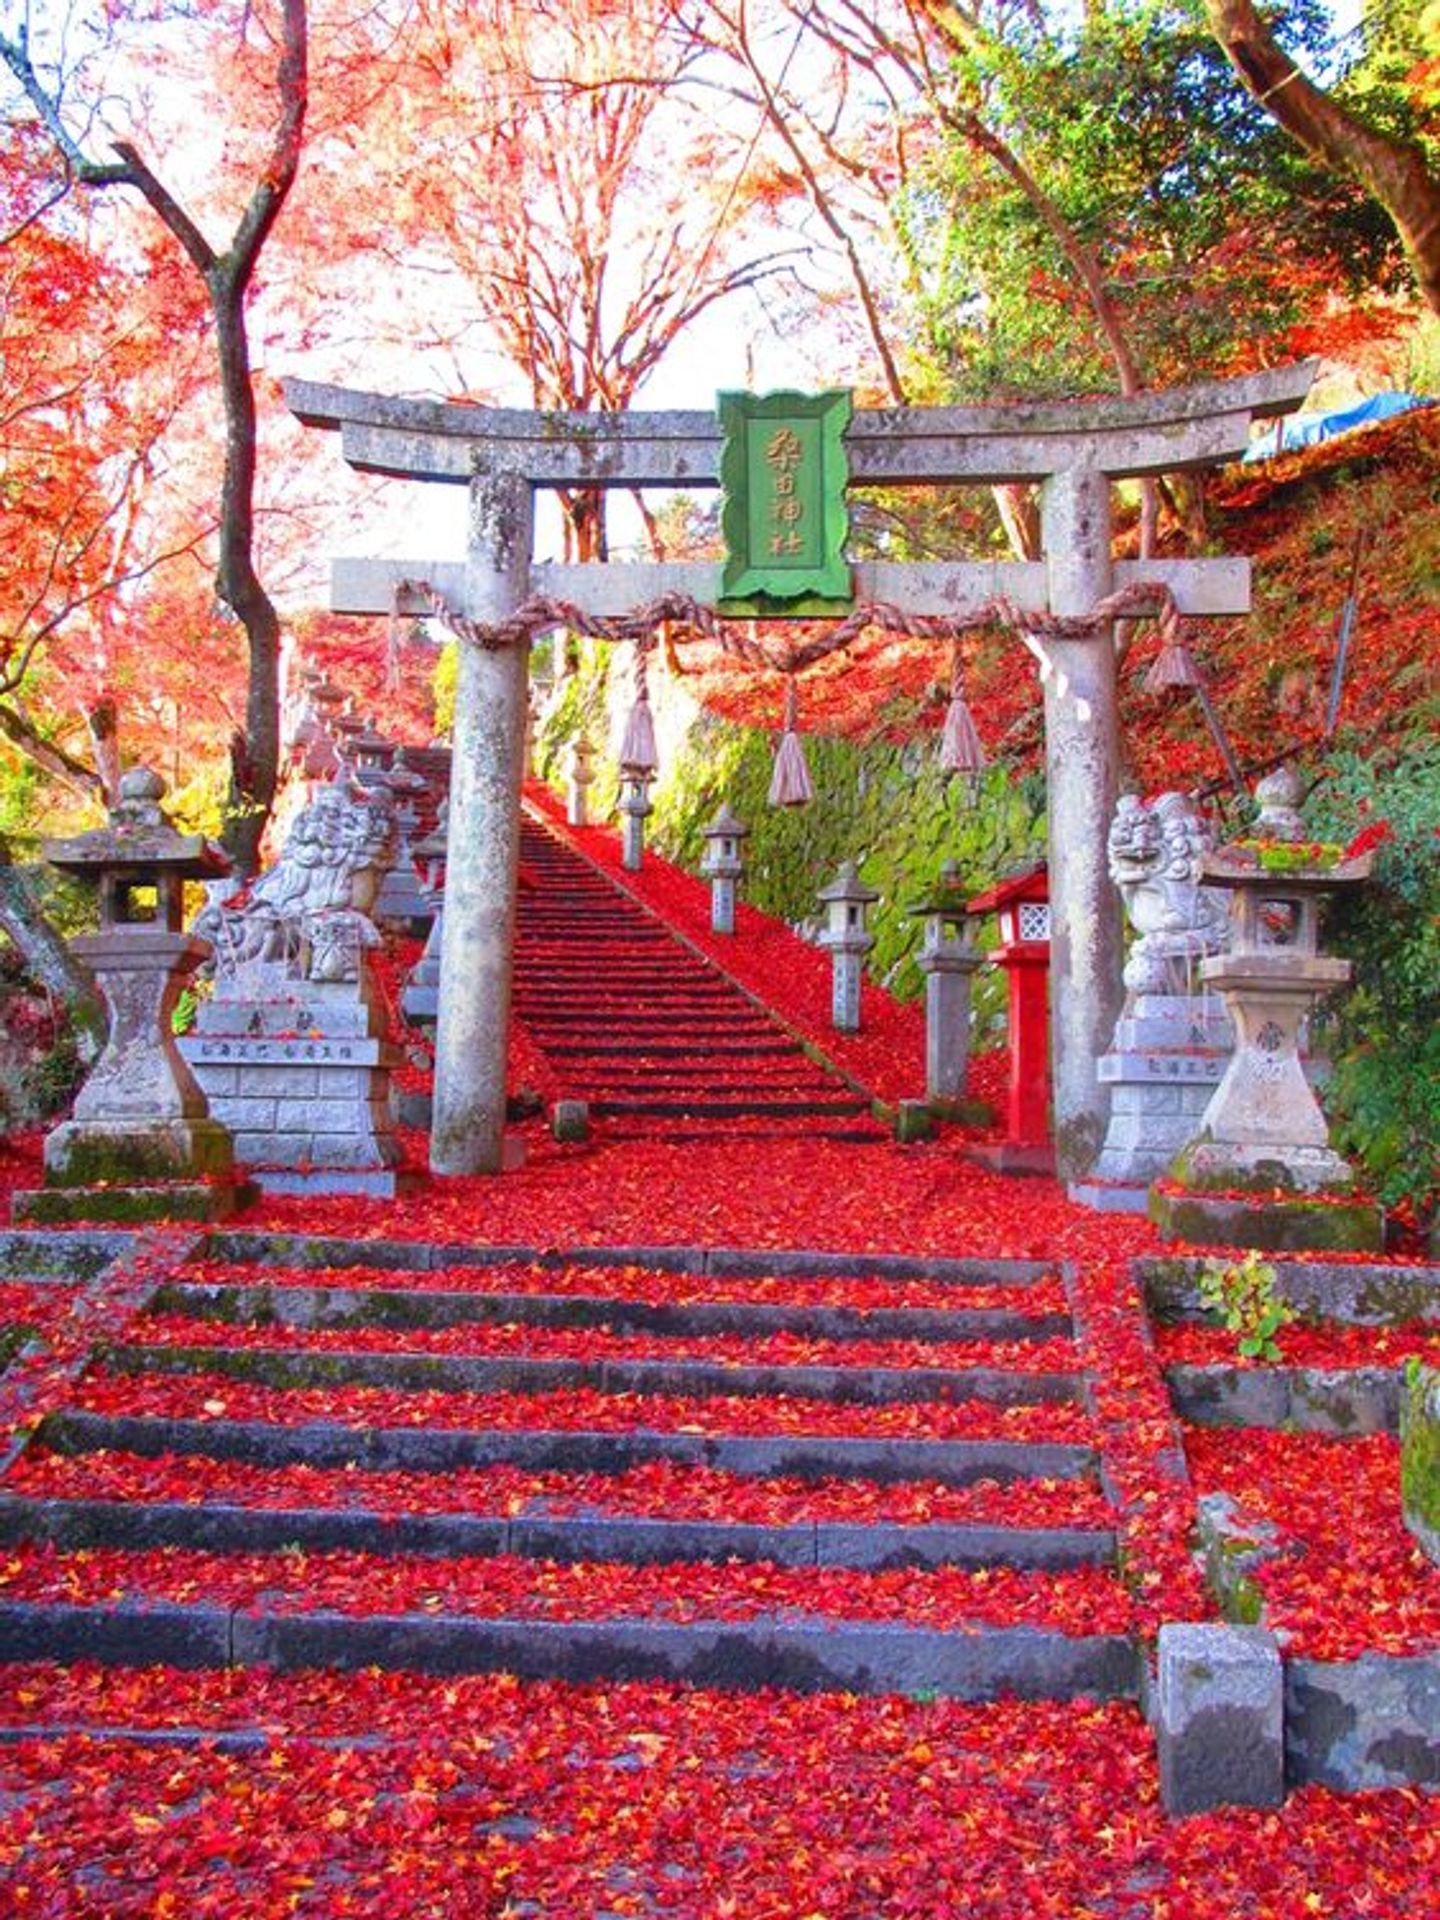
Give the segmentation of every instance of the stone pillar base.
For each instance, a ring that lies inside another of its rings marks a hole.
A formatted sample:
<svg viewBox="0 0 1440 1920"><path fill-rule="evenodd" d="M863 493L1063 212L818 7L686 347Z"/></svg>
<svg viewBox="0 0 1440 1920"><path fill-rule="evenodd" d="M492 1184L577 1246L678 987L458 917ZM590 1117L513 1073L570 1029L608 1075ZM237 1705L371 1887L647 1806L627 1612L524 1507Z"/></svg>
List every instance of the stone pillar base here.
<svg viewBox="0 0 1440 1920"><path fill-rule="evenodd" d="M146 1186L58 1187L16 1191L11 1198L11 1217L16 1226L47 1226L100 1221L119 1225L157 1221L183 1221L210 1224L226 1220L257 1196L257 1185L247 1180L179 1181Z"/></svg>
<svg viewBox="0 0 1440 1920"><path fill-rule="evenodd" d="M209 1117L128 1120L124 1121L66 1120L51 1131L43 1144L47 1187L76 1187L106 1185L153 1186L163 1182L229 1178L234 1168L233 1143L228 1128Z"/></svg>

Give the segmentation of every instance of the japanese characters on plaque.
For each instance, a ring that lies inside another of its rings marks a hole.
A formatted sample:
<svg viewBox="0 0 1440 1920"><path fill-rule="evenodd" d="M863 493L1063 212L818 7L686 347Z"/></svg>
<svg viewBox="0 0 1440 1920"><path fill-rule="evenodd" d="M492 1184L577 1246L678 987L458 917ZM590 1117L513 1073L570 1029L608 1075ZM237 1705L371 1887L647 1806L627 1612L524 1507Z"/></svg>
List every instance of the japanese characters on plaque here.
<svg viewBox="0 0 1440 1920"><path fill-rule="evenodd" d="M845 559L847 465L842 437L853 413L850 392L838 390L812 395L784 392L762 396L733 392L719 394L718 412L725 435L721 464L726 555L721 578L721 605L734 611L844 612L852 600L851 574Z"/></svg>

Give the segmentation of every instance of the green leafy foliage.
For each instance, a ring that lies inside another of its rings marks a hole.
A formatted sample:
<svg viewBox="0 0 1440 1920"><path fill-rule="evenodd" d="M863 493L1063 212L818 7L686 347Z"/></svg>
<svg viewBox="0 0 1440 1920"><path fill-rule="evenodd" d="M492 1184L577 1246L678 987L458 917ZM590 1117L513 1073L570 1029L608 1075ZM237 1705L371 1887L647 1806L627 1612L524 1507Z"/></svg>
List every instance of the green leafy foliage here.
<svg viewBox="0 0 1440 1920"><path fill-rule="evenodd" d="M1207 1259L1198 1281L1202 1303L1219 1314L1226 1328L1237 1336L1237 1350L1242 1357L1277 1361L1282 1357L1276 1337L1281 1328L1297 1318L1295 1311L1276 1291L1276 1270L1253 1250L1234 1263L1215 1258Z"/></svg>
<svg viewBox="0 0 1440 1920"><path fill-rule="evenodd" d="M1114 343L1106 339L1075 263L1074 249L1085 251L1141 379L1151 384L1231 365L1266 337L1279 345L1289 327L1322 305L1332 288L1382 282L1398 270L1399 253L1384 217L1353 186L1324 176L1239 87L1195 0L1121 0L1078 16L1017 10L977 37L953 67L954 124L898 205L918 321L916 347L962 396L1114 386ZM1311 0L1283 0L1279 24L1287 45L1311 66L1326 60L1328 19ZM1376 82L1394 93L1394 75ZM978 122L991 138L966 132Z"/></svg>
<svg viewBox="0 0 1440 1920"><path fill-rule="evenodd" d="M1372 883L1333 902L1327 921L1327 946L1352 961L1352 987L1323 1012L1314 1037L1335 1065L1324 1099L1341 1149L1358 1158L1385 1204L1411 1209L1421 1227L1435 1216L1440 1199L1440 743L1422 738L1384 761L1352 751L1334 756L1305 807L1307 823L1317 834L1338 839L1383 820L1390 832L1376 849Z"/></svg>

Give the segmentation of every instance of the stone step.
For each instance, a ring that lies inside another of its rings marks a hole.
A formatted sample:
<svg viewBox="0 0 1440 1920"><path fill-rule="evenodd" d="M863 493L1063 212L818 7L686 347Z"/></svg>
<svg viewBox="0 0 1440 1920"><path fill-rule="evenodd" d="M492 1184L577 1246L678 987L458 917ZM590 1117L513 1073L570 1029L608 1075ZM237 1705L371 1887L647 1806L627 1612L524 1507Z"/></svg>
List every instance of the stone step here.
<svg viewBox="0 0 1440 1920"><path fill-rule="evenodd" d="M568 1038L589 1034L614 1042L624 1032L636 1036L634 1044L653 1038L683 1041L693 1053L702 1054L716 1041L760 1040L773 1038L778 1030L761 1015L746 1006L720 1007L703 1015L687 1008L639 1010L630 1005L600 1005L588 1010L559 1009L531 1014L525 1024L536 1034L551 1033Z"/></svg>
<svg viewBox="0 0 1440 1920"><path fill-rule="evenodd" d="M574 1249L498 1243L426 1242L215 1227L200 1237L193 1258L241 1266L314 1270L367 1269L389 1273L476 1273L520 1265L544 1271L622 1271L627 1274L700 1276L724 1282L862 1280L880 1285L917 1282L959 1289L982 1287L1025 1293L1056 1281L1054 1264L1041 1260L803 1249L678 1245L595 1244ZM67 1244L85 1236L57 1233L0 1236L0 1255L8 1241L44 1242L61 1258ZM124 1236L94 1236L116 1249Z"/></svg>
<svg viewBox="0 0 1440 1920"><path fill-rule="evenodd" d="M692 1100L667 1100L660 1094L626 1096L610 1093L588 1104L592 1114L602 1117L639 1116L643 1114L671 1119L734 1119L752 1116L776 1119L864 1114L870 1110L870 1101L838 1093L828 1097L816 1096L794 1100L773 1100L757 1094L748 1099L738 1095L733 1101L699 1097Z"/></svg>
<svg viewBox="0 0 1440 1920"><path fill-rule="evenodd" d="M1141 1686L1141 1654L1128 1636L978 1625L951 1631L825 1617L700 1621L508 1619L436 1612L385 1616L167 1603L148 1600L83 1606L59 1602L0 1605L0 1659L188 1668L254 1666L272 1671L398 1669L449 1674L504 1671L518 1677L583 1683L662 1680L734 1691L778 1687L800 1692L927 1693L958 1699L1134 1699Z"/></svg>
<svg viewBox="0 0 1440 1920"><path fill-rule="evenodd" d="M266 1284L262 1281L220 1283L181 1281L161 1285L152 1298L149 1311L229 1324L302 1328L384 1327L396 1329L441 1328L469 1324L601 1328L612 1333L634 1332L686 1336L794 1333L825 1340L1045 1340L1071 1337L1069 1312L1026 1313L1014 1308L862 1308L736 1301L672 1302L593 1293L491 1292Z"/></svg>
<svg viewBox="0 0 1440 1920"><path fill-rule="evenodd" d="M803 1056L803 1050L796 1043L778 1039L757 1039L752 1041L733 1041L711 1042L706 1049L706 1059L734 1058L738 1059L765 1058L792 1060ZM634 1043L623 1041L595 1041L591 1042L554 1042L546 1046L547 1052L559 1058L581 1061L592 1058L598 1061L629 1060L635 1056ZM682 1041L660 1040L647 1043L645 1057L685 1059L692 1057L692 1049Z"/></svg>
<svg viewBox="0 0 1440 1920"><path fill-rule="evenodd" d="M372 1386L393 1390L453 1393L543 1393L586 1387L608 1395L788 1398L857 1405L981 1400L999 1406L1086 1402L1085 1381L1076 1373L982 1366L959 1368L716 1363L685 1358L592 1360L528 1355L467 1355L329 1348L319 1352L288 1348L157 1345L130 1342L116 1345L107 1352L107 1369L118 1374L166 1373L240 1379L274 1387Z"/></svg>
<svg viewBox="0 0 1440 1920"><path fill-rule="evenodd" d="M844 1123L808 1117L786 1119L743 1116L725 1121L690 1122L641 1117L601 1120L604 1129L607 1142L652 1142L664 1145L697 1144L722 1138L751 1140L761 1142L806 1138L847 1145L870 1146L893 1138L889 1130L871 1119Z"/></svg>
<svg viewBox="0 0 1440 1920"><path fill-rule="evenodd" d="M498 1556L571 1564L617 1562L630 1564L759 1562L784 1567L843 1567L874 1570L930 1567L1048 1569L1114 1566L1115 1535L1106 1529L822 1522L770 1525L607 1515L582 1517L384 1510L344 1507L47 1497L33 1500L0 1491L0 1546L41 1542L69 1552L108 1548L250 1554L291 1551L421 1555L451 1558Z"/></svg>
<svg viewBox="0 0 1440 1920"><path fill-rule="evenodd" d="M443 1474L495 1465L542 1472L618 1474L656 1463L703 1467L745 1478L814 1480L853 1479L889 1485L922 1480L958 1488L989 1480L1003 1484L1094 1479L1099 1463L1093 1448L1075 1443L984 1438L943 1440L810 1434L756 1434L627 1428L622 1430L352 1426L327 1419L288 1425L270 1421L101 1414L75 1409L48 1417L38 1438L55 1453L122 1452L153 1457L172 1454L285 1466Z"/></svg>

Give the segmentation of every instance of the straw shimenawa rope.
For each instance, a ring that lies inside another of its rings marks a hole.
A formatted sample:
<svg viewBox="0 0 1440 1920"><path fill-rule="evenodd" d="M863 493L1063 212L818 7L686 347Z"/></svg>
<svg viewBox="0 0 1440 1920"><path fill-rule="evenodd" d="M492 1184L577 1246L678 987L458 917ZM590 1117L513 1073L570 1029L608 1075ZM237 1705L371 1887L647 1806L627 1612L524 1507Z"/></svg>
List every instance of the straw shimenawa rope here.
<svg viewBox="0 0 1440 1920"><path fill-rule="evenodd" d="M1162 649L1175 646L1180 612L1168 587L1135 582L1102 599L1088 614L1064 616L1024 609L1005 596L994 596L967 614L914 615L885 602L865 603L797 647L783 652L757 637L755 621L733 621L685 594L668 594L623 615L596 616L567 601L541 596L530 597L503 620L487 624L458 615L432 585L420 580L402 584L425 603L445 629L467 644L495 651L515 646L553 629L565 628L589 638L634 643L646 652L667 623L682 630L674 639L704 639L718 644L724 652L757 669L794 675L854 643L870 628L914 638L944 640L990 625L1004 625L1019 633L1046 664L1040 642L1097 635L1121 616L1152 615L1159 623Z"/></svg>

